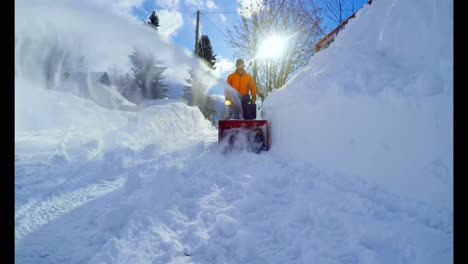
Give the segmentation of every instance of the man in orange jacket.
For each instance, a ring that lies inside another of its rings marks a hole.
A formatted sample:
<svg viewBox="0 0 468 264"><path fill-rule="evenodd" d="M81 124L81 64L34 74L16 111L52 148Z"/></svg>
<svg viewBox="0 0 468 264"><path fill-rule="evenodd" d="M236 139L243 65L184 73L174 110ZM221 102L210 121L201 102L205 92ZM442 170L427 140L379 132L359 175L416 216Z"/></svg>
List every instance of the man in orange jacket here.
<svg viewBox="0 0 468 264"><path fill-rule="evenodd" d="M250 103L255 104L256 98L256 87L252 77L246 72L244 68L245 66L244 62L241 58L236 61L236 71L230 74L227 78L227 83L240 94L241 98L241 105L234 103L240 100L235 100L237 95L235 91L227 89L225 89L225 102L229 109L230 119L241 119L240 106L242 107L242 112L245 113L247 112L247 105ZM249 90L252 97L250 99Z"/></svg>

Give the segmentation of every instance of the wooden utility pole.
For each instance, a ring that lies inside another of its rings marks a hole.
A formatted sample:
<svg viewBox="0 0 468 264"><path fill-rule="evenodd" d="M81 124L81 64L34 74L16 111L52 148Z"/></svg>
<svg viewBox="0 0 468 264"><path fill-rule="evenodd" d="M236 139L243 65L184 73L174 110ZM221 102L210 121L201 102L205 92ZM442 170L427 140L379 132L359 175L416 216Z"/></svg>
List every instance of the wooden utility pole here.
<svg viewBox="0 0 468 264"><path fill-rule="evenodd" d="M198 50L199 44L198 46L199 39L198 41L199 31L199 13L200 13L198 9L197 12L196 22L195 39L195 55L199 56L198 55Z"/></svg>

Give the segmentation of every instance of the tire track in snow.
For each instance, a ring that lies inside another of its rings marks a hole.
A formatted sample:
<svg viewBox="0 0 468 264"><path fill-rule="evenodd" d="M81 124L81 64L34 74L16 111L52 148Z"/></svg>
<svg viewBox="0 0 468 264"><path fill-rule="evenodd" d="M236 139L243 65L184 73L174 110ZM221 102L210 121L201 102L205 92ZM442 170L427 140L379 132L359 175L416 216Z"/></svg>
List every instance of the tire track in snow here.
<svg viewBox="0 0 468 264"><path fill-rule="evenodd" d="M113 191L123 186L125 178L121 177L116 180L102 183L89 185L86 187L57 196L54 195L50 198L43 201L33 200L27 203L15 211L15 244L19 242L23 237L37 229L37 228L50 222L64 214L97 198Z"/></svg>
<svg viewBox="0 0 468 264"><path fill-rule="evenodd" d="M53 250L70 262L90 259L92 263L112 262L123 263L169 262L214 263L232 262L237 263L293 263L301 260L312 259L322 262L348 263L371 262L377 263L381 260L395 258L413 260L421 260L425 255L414 255L411 250L429 251L435 247L413 245L422 238L414 234L402 238L390 235L380 236L380 232L392 228L403 231L408 227L416 227L428 231L426 220L445 223L446 212L438 214L418 204L393 196L351 177L330 174L306 165L288 163L269 153L258 155L247 153L234 154L232 158L208 151L203 151L204 147L198 144L182 151L160 156L156 159L149 155L137 155L138 162L128 172L139 176L142 183L130 188L130 192L117 198L104 218L97 221L103 225L96 229L97 234L80 231L81 239L73 238L74 245L86 249L86 253L79 256L70 255L69 249L60 249L64 235L51 239L46 231L39 237L47 239L54 247L36 246L50 255L40 263L63 263ZM94 168L108 168L107 163L86 163L85 170L80 172L75 182L68 182L68 189L87 182L89 177L101 175ZM19 216L28 209L46 207L44 203L52 201L54 196L44 202L31 201L17 210ZM66 194L71 202L80 203L79 195L73 196L74 191ZM74 231L67 224L59 232L67 234ZM358 227L363 224L370 225L364 229ZM443 227L438 231L452 231ZM131 209L121 211L124 206ZM90 245L88 240L97 241ZM441 234L444 240L448 235Z"/></svg>

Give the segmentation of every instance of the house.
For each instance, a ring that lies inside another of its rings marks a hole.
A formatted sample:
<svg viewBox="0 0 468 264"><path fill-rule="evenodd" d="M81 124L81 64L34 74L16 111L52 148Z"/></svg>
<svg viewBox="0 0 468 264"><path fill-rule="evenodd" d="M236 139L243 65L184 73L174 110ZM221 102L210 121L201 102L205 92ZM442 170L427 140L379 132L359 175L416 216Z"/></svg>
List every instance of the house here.
<svg viewBox="0 0 468 264"><path fill-rule="evenodd" d="M107 73L108 72L75 72L70 74L69 74L64 83L64 89L69 90L76 95L93 101L99 105L110 110L124 110L135 111L136 107L135 104L129 101L118 92L115 86L113 86Z"/></svg>

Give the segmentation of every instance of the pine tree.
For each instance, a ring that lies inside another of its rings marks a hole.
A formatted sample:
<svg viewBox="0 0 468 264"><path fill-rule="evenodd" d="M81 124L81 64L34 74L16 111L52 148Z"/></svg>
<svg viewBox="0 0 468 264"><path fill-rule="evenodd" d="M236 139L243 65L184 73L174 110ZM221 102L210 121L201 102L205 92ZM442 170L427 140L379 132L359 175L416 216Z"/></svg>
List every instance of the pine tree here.
<svg viewBox="0 0 468 264"><path fill-rule="evenodd" d="M113 85L117 88L118 92L128 100L132 102L136 102L138 101L136 97L138 93L135 92L136 89L133 89L133 85L134 83L132 77L129 73L127 73L123 75L117 75L113 77L114 81L113 80Z"/></svg>
<svg viewBox="0 0 468 264"><path fill-rule="evenodd" d="M157 66L158 62L160 65L161 61L156 60L156 65L154 65L152 75L152 80L150 84L151 96L152 99L162 99L167 97L167 93L168 89L167 87L168 86L163 83L163 79L166 77L162 73L168 68L164 66Z"/></svg>
<svg viewBox="0 0 468 264"><path fill-rule="evenodd" d="M72 52L68 49L61 47L58 43L50 46L43 51L44 55L43 68L44 72L44 76L47 83L47 88L52 88L63 80L68 78L73 72L79 72L85 70L84 63L84 57Z"/></svg>
<svg viewBox="0 0 468 264"><path fill-rule="evenodd" d="M157 12L153 11L150 16L149 19L148 23L147 21L146 23L150 25L156 29L157 31L159 26L159 18L156 13Z"/></svg>
<svg viewBox="0 0 468 264"><path fill-rule="evenodd" d="M216 116L216 112L214 102L212 98L204 92L206 88L202 81L198 78L193 70L189 70L190 77L187 81L188 85L186 85L183 96L189 106L190 105L197 106L200 110L206 119L210 120L214 124ZM211 69L215 69L216 55L213 55L213 50L208 36L203 35L198 43L199 47L197 56L203 59Z"/></svg>
<svg viewBox="0 0 468 264"><path fill-rule="evenodd" d="M142 52L135 49L131 55L129 55L131 62L133 66L132 69L134 81L134 87L141 92L143 98L148 99L161 99L166 97L167 90L166 85L161 81L166 77L162 74L168 67L156 66L161 62L154 58L151 54L146 54Z"/></svg>
<svg viewBox="0 0 468 264"><path fill-rule="evenodd" d="M215 108L214 101L211 96L210 97L209 95L205 97L205 101L200 110L203 114L206 119L210 120L213 125L215 125L214 123L216 116L216 112Z"/></svg>
<svg viewBox="0 0 468 264"><path fill-rule="evenodd" d="M202 35L202 36L198 44L199 47L198 52L198 57L202 58L209 64L210 68L215 69L217 68L214 66L216 62L216 55L213 55L213 50L209 37L206 35Z"/></svg>
<svg viewBox="0 0 468 264"><path fill-rule="evenodd" d="M185 89L183 96L189 106L197 106L200 110L206 119L210 120L213 124L216 113L214 106L214 101L210 96L205 93L206 88L202 81L198 78L194 70L189 70L190 78L186 80L188 84Z"/></svg>

